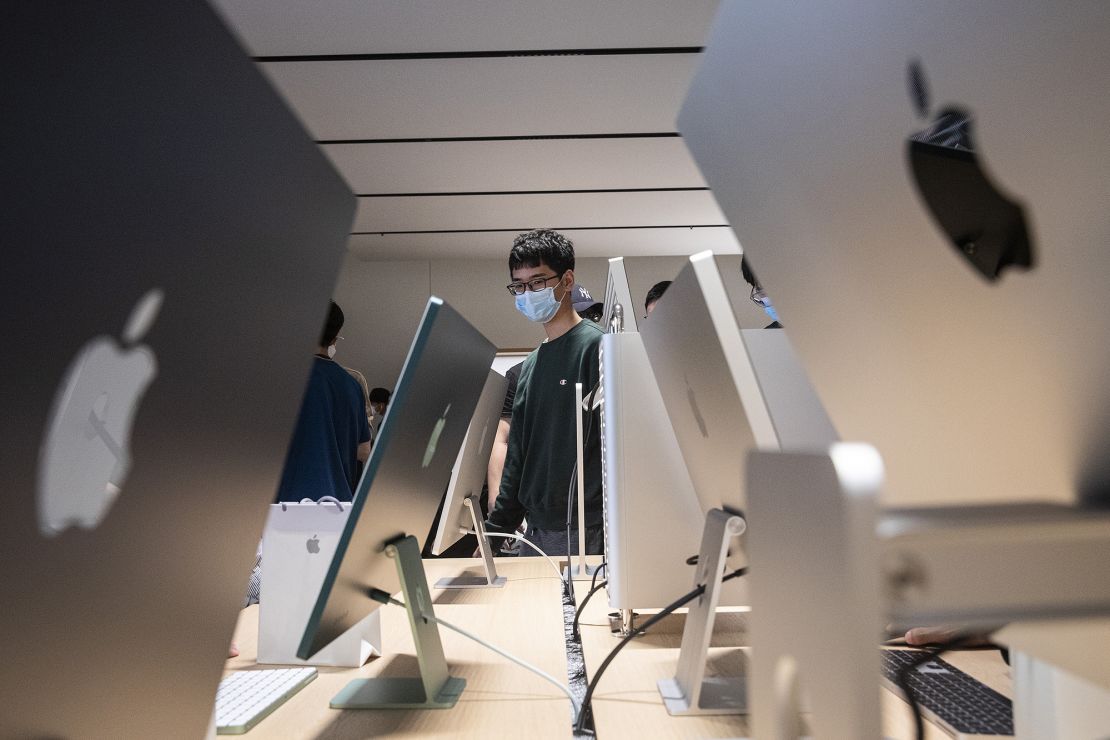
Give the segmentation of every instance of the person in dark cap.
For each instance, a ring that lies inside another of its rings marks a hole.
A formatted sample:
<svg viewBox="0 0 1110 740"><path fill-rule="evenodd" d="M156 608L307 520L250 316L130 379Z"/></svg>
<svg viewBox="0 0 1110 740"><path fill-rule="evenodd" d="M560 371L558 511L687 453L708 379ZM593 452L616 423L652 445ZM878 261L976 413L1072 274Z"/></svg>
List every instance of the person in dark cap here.
<svg viewBox="0 0 1110 740"><path fill-rule="evenodd" d="M572 290L571 294L572 309L583 319L591 321L599 324L603 314L604 304L594 300L588 290L579 284L576 284Z"/></svg>

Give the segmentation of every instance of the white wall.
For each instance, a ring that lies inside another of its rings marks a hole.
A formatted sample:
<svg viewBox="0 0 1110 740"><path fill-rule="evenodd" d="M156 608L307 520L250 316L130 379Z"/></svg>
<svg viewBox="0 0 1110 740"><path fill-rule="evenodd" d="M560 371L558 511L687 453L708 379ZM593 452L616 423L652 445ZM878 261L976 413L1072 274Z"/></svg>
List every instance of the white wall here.
<svg viewBox="0 0 1110 740"><path fill-rule="evenodd" d="M337 349L336 361L362 371L370 386L393 388L429 295L433 294L447 301L500 349L533 348L544 338L542 328L519 315L505 286L509 281L507 259L453 260L384 262L365 261L352 254L344 263L334 297L347 317ZM644 295L656 281L674 278L687 260L685 256L668 257L638 257L626 259L631 290L636 300L638 315L642 315ZM576 261L576 278L599 300L603 299L608 266L607 259L587 258Z"/></svg>

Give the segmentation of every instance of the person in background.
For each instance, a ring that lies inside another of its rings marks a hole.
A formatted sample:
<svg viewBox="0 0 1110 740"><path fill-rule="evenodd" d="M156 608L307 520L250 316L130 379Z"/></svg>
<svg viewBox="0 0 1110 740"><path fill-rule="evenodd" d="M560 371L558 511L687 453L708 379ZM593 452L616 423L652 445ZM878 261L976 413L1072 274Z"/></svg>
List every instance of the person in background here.
<svg viewBox="0 0 1110 740"><path fill-rule="evenodd" d="M595 323L600 324L603 315L604 307L604 303L595 301L587 289L577 283L572 291L572 306L575 312L583 319L591 321Z"/></svg>
<svg viewBox="0 0 1110 740"><path fill-rule="evenodd" d="M523 362L516 390L500 488L486 526L491 532L510 533L527 517L526 538L548 554L567 554L568 493L577 460L575 383L581 383L585 393L594 389L599 380L598 348L603 333L600 327L576 314L572 298L575 285L573 245L565 236L545 228L521 234L515 239L509 257L510 283L507 287L519 311L529 320L542 324L547 338ZM599 424L594 424L585 449L585 490L581 492L585 506L586 552L599 555L603 548L602 507ZM576 506L571 509L570 548L577 548ZM535 554L528 548L522 548L521 554Z"/></svg>
<svg viewBox="0 0 1110 740"><path fill-rule="evenodd" d="M508 444L508 439L518 381L524 361L510 367L506 372L507 384L506 393L487 471L487 485L485 493L486 497L483 503L483 512L492 511L491 493L499 490ZM598 324L603 316L604 303L595 302L588 291L577 284L572 292L572 306L581 318Z"/></svg>
<svg viewBox="0 0 1110 740"><path fill-rule="evenodd" d="M369 391L368 398L371 411L371 425L373 438L376 439L380 430L381 423L383 419L392 395L391 391L387 389L379 387L375 387Z"/></svg>
<svg viewBox="0 0 1110 740"><path fill-rule="evenodd" d="M343 311L333 301L314 356L310 375L279 486L276 501L298 502L305 498L316 500L324 496L333 496L342 501L350 501L353 497L358 464L370 456L370 432L362 389L349 373L333 360L336 340L344 321Z"/></svg>
<svg viewBox="0 0 1110 740"><path fill-rule="evenodd" d="M746 255L743 255L741 264L741 268L744 279L751 286L750 299L762 308L768 317L772 319L772 323L763 328L772 329L781 329L782 325L768 295L764 290L754 272L751 268Z"/></svg>
<svg viewBox="0 0 1110 740"><path fill-rule="evenodd" d="M369 399L369 387L364 375L359 371L351 367L343 366L343 367L359 385L363 393L365 408L368 424L370 424L373 414L371 405Z"/></svg>
<svg viewBox="0 0 1110 740"><path fill-rule="evenodd" d="M672 282L671 280L665 280L655 283L649 290L645 299L645 308L646 314L644 318L651 314L656 304L670 286Z"/></svg>

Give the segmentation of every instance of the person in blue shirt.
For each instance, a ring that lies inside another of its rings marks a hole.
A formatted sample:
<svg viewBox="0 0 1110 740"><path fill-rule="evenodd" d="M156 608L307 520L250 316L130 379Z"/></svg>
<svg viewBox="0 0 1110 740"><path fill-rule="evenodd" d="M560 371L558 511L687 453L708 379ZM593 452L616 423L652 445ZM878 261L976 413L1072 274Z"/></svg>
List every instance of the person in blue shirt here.
<svg viewBox="0 0 1110 740"><path fill-rule="evenodd" d="M357 481L358 463L368 460L370 449L370 430L366 414L367 399L357 381L340 365L334 361L335 345L344 322L344 314L333 301L314 358L309 380L288 452L276 499L277 502L298 502L305 498L317 500L324 496L332 496L342 501L352 500Z"/></svg>

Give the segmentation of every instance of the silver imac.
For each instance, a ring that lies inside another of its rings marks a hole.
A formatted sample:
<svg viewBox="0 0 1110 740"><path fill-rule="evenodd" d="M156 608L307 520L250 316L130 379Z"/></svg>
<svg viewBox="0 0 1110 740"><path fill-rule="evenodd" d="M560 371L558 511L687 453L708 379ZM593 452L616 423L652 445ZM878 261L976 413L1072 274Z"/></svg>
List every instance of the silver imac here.
<svg viewBox="0 0 1110 740"><path fill-rule="evenodd" d="M209 720L261 532L281 471L356 206L348 187L207 3L122 1L68 6L30 3L5 4L0 49L6 74L0 132L5 143L0 180L5 205L1 214L0 335L11 349L3 371L3 412L0 416L0 531L1 737L202 737Z"/></svg>
<svg viewBox="0 0 1110 740"><path fill-rule="evenodd" d="M775 304L831 416L844 437L875 445L886 469L881 501L899 506L989 505L998 526L973 529L977 542L1009 542L1006 551L1029 558L1030 568L996 559L999 548L985 546L973 562L956 556L964 538L947 529L948 547L933 548L960 568L954 579L927 569L925 582L981 588L980 607L998 613L995 572L1020 573L1024 587L1004 594L1022 615L1063 582L1106 597L1105 569L1058 568L1058 552L1035 558L1046 521L1026 520L1014 539L1015 502L1052 501L1083 519L1110 499L1110 322L1105 291L1110 275L1110 149L1107 145L1110 97L1102 93L1110 76L1110 6L1098 1L1049 4L1028 0L957 3L872 0L836 5L723 3L677 125ZM1105 680L1106 649L1088 649L1062 664L1082 675L1096 663ZM1026 648L1051 654L1071 629L1055 624ZM801 603L802 611L823 615L822 592ZM771 654L760 641L755 656Z"/></svg>
<svg viewBox="0 0 1110 740"><path fill-rule="evenodd" d="M836 432L812 389L783 329L741 329L737 308L748 299L750 290L733 262L704 251L691 257L644 325L641 334L660 393L703 511L722 509L742 514L745 509L743 486L745 452L751 449L821 449L837 439Z"/></svg>
<svg viewBox="0 0 1110 740"><path fill-rule="evenodd" d="M508 381L505 376L491 369L469 425L451 475L431 549L432 555L438 555L457 542L468 532L476 533L486 575L445 578L436 583L437 588L467 588L504 585L505 578L496 574L489 540L484 535L483 516L480 498L486 480L489 462L504 401Z"/></svg>
<svg viewBox="0 0 1110 740"><path fill-rule="evenodd" d="M381 605L374 598L403 592L423 670L419 678L355 680L332 700L332 706L349 708L413 706L440 708L454 705L465 682L448 676L437 628L418 617L432 608L420 556L422 545L414 534L427 532L486 381L496 348L447 304L433 297L429 301L405 362L381 430L355 494L350 513L296 655L305 660Z"/></svg>
<svg viewBox="0 0 1110 740"><path fill-rule="evenodd" d="M751 293L738 269L723 269L711 251L693 255L644 324L641 335L662 400L706 520L693 583L707 586L704 594L691 606L684 630L676 677L659 682L666 709L673 714L715 714L742 713L748 710L743 677L705 677L705 661L726 560L731 570L744 563L744 552L735 541L746 531L745 460L749 450L827 449L838 437L782 329L741 330L737 310Z"/></svg>
<svg viewBox="0 0 1110 740"><path fill-rule="evenodd" d="M637 331L637 303L631 293L624 259L619 257L609 259L609 268L607 276L603 313L601 326L608 331L612 325L614 318L619 316L621 330L628 331Z"/></svg>

